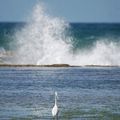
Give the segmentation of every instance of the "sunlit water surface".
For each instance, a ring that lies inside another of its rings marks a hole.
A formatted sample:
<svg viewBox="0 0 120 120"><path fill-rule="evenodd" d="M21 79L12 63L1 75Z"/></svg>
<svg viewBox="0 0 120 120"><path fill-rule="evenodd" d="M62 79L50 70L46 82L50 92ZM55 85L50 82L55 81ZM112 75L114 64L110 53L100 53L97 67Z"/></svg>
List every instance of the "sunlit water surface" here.
<svg viewBox="0 0 120 120"><path fill-rule="evenodd" d="M77 67L61 68L55 68L49 67L51 68L23 67L19 68L11 67L1 67L0 70L0 120L43 120L48 120L52 119L51 110L54 104L54 91L57 91L58 93L59 120L120 120L120 68L116 67L107 67L101 68L103 67L97 68L98 67L90 68Z"/></svg>

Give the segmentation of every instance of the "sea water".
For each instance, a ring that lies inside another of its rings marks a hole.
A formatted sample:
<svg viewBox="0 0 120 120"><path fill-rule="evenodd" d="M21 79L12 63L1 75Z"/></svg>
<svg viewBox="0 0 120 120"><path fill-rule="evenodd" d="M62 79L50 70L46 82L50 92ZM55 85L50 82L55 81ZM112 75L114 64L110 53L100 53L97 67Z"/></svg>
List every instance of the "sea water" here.
<svg viewBox="0 0 120 120"><path fill-rule="evenodd" d="M1 67L0 70L0 120L43 120L48 120L52 119L52 114L51 110L54 105L54 92L57 91L58 93L59 120L120 120L120 68L116 67L106 67L102 68L94 67L95 68L87 67L83 67L55 68L50 67L50 68L44 67L46 68L32 67L17 67L19 68L11 67Z"/></svg>
<svg viewBox="0 0 120 120"><path fill-rule="evenodd" d="M49 42L49 38L47 38L48 41L37 41L34 37L32 42L30 39L26 41L23 41L27 43L21 43L23 47L19 47L15 44L18 44L16 40L14 35L15 33L26 25L26 23L0 23L0 44L1 62L5 63L32 64L48 64L61 63L65 63L73 65L101 65L106 66L104 65L115 66L119 66L120 64L119 58L120 58L119 50L120 48L120 24L96 23L70 23L69 33L72 37L71 41L66 43L65 44L68 44L68 46L65 45L60 43L56 41ZM3 57L5 52L8 52L6 51L11 51L15 54L19 53L18 55L19 55L21 59L18 59L19 57L12 56L12 61L10 57ZM7 59L9 59L9 63L8 61ZM16 52L17 49L17 53Z"/></svg>

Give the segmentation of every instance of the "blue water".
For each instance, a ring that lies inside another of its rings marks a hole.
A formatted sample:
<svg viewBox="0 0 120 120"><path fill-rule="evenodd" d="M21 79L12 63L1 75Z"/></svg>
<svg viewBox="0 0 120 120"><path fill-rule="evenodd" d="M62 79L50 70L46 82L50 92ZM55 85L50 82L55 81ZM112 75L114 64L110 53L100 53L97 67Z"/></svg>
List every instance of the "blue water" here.
<svg viewBox="0 0 120 120"><path fill-rule="evenodd" d="M51 110L54 104L54 91L58 91L58 95L59 119L62 120L120 120L120 67L79 67L57 68L48 67L43 68L35 67L0 67L0 120L44 120L42 119L48 120L52 119ZM42 45L38 43L44 43L44 38L40 41L41 37L34 30L32 34L29 29L30 23L26 28L26 23L0 23L0 64L5 63L15 63L19 64L19 62L27 64L37 64L37 62L43 60L44 64L48 64L52 59L56 62L59 58L65 58L59 61L63 63L72 63L76 65L99 65L120 66L120 55L118 51L120 50L120 24L92 23L70 23L70 24L61 38L68 38L64 35L68 35L71 39L71 44L70 55L64 53L64 51L68 50L66 46L63 51L60 47L57 52L55 47L59 47L59 44L55 40L58 36L50 36L53 44L55 51L53 48L49 49L50 45L46 43ZM39 27L35 25L31 27L35 30L42 31ZM67 59L66 58L65 55L69 58L67 62L63 60ZM58 35L60 31L56 32L52 31L52 33L56 33ZM48 39L51 32L48 30ZM16 44L19 40L20 44ZM43 48L47 48L48 52ZM20 31L22 31L18 34L15 34ZM68 43L67 39L65 45ZM46 33L41 34L44 36ZM55 56L54 59L51 55ZM45 60L48 62L44 63L44 61ZM31 44L31 47L27 46ZM33 37L34 39L30 39ZM51 49L52 53L50 51Z"/></svg>
<svg viewBox="0 0 120 120"><path fill-rule="evenodd" d="M92 45L98 41L103 41L105 42L106 40L110 42L114 42L119 43L120 39L120 24L118 23L71 23L70 26L71 24L71 28L70 30L73 37L73 41L74 49L90 49L90 48L95 46Z"/></svg>
<svg viewBox="0 0 120 120"><path fill-rule="evenodd" d="M0 63L9 64L60 64L64 63L72 65L78 65L82 66L87 65L98 65L107 66L105 65L112 66L120 66L120 55L118 51L120 51L120 24L118 23L69 23L69 27L67 27L58 22L58 26L54 23L55 24L51 26L49 23L49 27L48 26L44 19L42 24L39 20L39 25L37 22L21 23L14 23L16 22L10 23L0 23ZM53 28L55 29L48 29L47 31L47 27L49 28L54 27ZM66 27L62 31L63 26ZM46 26L41 26L44 24ZM86 58L90 58L89 60Z"/></svg>
<svg viewBox="0 0 120 120"><path fill-rule="evenodd" d="M70 23L70 27L69 27L67 35L71 35L69 36L73 37L73 50L80 49L84 48L89 49L89 47L93 47L91 46L97 41L101 41L99 40L107 39L110 43L110 41L115 42L119 42L120 40L120 24L118 23ZM13 42L16 43L14 36L16 32L17 31L22 30L20 29L24 28L27 23L19 22L11 22L5 23L7 22L4 22L0 23L0 47L2 47L7 50L14 50L15 47L16 49L15 43L13 47Z"/></svg>
<svg viewBox="0 0 120 120"><path fill-rule="evenodd" d="M120 120L120 67L93 67L95 68L89 67L85 67L54 68L50 67L50 68L44 67L46 68L32 67L17 67L19 68L11 67L0 67L0 120L43 120L48 120L52 119L51 110L54 104L54 91L58 91L58 96L59 118L61 120Z"/></svg>

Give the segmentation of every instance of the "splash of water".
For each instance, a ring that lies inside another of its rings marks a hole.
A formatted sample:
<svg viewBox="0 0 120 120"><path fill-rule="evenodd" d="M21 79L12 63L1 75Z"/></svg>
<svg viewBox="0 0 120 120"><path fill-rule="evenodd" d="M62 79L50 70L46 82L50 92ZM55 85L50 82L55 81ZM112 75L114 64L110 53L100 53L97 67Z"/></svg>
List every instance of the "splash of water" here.
<svg viewBox="0 0 120 120"><path fill-rule="evenodd" d="M120 54L116 51L119 51L120 50L120 46L119 48L120 44L119 43L109 42L106 40L100 40L98 41L97 41L91 49L84 50L82 51L78 51L76 55L75 53L74 59L75 61L71 64L78 65L93 65L108 66L119 66L120 64L120 60L119 62L120 56Z"/></svg>
<svg viewBox="0 0 120 120"><path fill-rule="evenodd" d="M120 60L120 54L116 51L120 50L120 46L115 43L111 42L109 43L104 41L107 41L105 40L98 40L94 46L90 49L85 50L81 50L75 53L71 51L72 46L72 42L71 41L72 37L70 36L66 36L66 30L69 26L70 25L63 20L55 17L53 17L49 16L45 11L43 7L39 4L37 4L34 8L32 13L31 22L30 22L20 31L16 33L16 37L18 49L17 48L15 59L15 63L20 64L41 64L39 65L46 64L61 64L61 63L73 65L120 65L119 58Z"/></svg>
<svg viewBox="0 0 120 120"><path fill-rule="evenodd" d="M68 26L69 26L64 20L52 17L47 14L46 13L43 7L39 4L37 4L33 10L31 21L31 22L26 25L22 30L16 34L17 44L18 47L16 60L15 61L20 64L45 64L64 63L62 62L66 63L68 60L69 52L71 44L70 43L70 38L65 35L65 31Z"/></svg>

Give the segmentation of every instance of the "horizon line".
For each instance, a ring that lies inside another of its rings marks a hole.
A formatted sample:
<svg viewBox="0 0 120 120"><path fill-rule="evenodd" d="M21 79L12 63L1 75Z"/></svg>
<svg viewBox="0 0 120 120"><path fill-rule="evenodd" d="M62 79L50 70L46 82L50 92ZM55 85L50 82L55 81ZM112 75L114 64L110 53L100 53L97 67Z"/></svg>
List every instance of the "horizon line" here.
<svg viewBox="0 0 120 120"><path fill-rule="evenodd" d="M75 21L71 22L73 21L68 21L68 23L71 23L69 24L74 23L88 24L120 24L120 22L87 22L79 21L81 22ZM0 23L29 23L29 21L0 21Z"/></svg>

